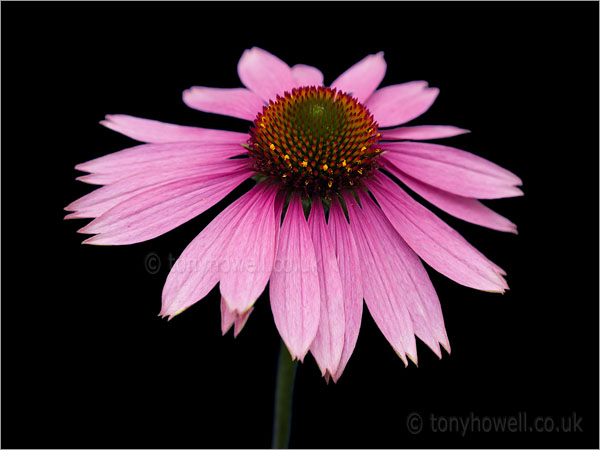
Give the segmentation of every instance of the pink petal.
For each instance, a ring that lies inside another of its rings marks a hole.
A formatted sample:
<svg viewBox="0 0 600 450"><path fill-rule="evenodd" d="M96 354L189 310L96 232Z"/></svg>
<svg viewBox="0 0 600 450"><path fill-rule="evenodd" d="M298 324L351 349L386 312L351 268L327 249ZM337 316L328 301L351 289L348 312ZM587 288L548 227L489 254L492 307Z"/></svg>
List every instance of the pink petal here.
<svg viewBox="0 0 600 450"><path fill-rule="evenodd" d="M438 342L449 349L449 345L440 304L434 288L419 258L400 236L392 226L381 210L365 192L359 191L364 217L372 226L376 236L380 239L382 248L386 249L387 260L391 271L396 275L396 279L401 295L400 299L404 302L410 314L414 329L416 335L425 343L441 358L441 354Z"/></svg>
<svg viewBox="0 0 600 450"><path fill-rule="evenodd" d="M202 213L220 201L253 173L245 169L206 182L205 176L195 176L152 187L118 204L80 230L81 233L98 234L88 239L84 243L104 245L124 245L145 241L161 235L175 228Z"/></svg>
<svg viewBox="0 0 600 450"><path fill-rule="evenodd" d="M113 207L150 187L165 184L174 180L187 178L194 176L205 175L205 181L212 180L248 166L248 159L235 159L202 165L190 165L186 162L181 168L173 168L165 171L160 170L136 172L113 183L97 189L75 201L64 209L75 212L64 218L93 218L98 217Z"/></svg>
<svg viewBox="0 0 600 450"><path fill-rule="evenodd" d="M235 321L234 328L234 337L237 337L244 327L250 315L254 308L252 307L251 307L243 313L238 315Z"/></svg>
<svg viewBox="0 0 600 450"><path fill-rule="evenodd" d="M210 144L199 142L180 143L154 144L145 144L123 150L94 159L76 166L77 170L86 171L96 175L92 177L87 175L78 179L94 184L109 184L137 172L157 170L166 171L170 169L179 168L185 165L202 165L222 161L228 158L244 154L246 150L239 144Z"/></svg>
<svg viewBox="0 0 600 450"><path fill-rule="evenodd" d="M275 56L257 47L251 49L245 50L238 64L238 75L243 84L266 102L270 100L276 101L277 95L282 95L286 91L291 91L296 85L291 69L287 64Z"/></svg>
<svg viewBox="0 0 600 450"><path fill-rule="evenodd" d="M250 314L254 308L250 308L242 314L239 314L235 311L229 309L226 302L222 296L221 301L221 323L222 333L224 336L231 327L231 326L235 324L234 329L234 337L237 337L245 325L248 319Z"/></svg>
<svg viewBox="0 0 600 450"><path fill-rule="evenodd" d="M344 346L340 362L334 377L335 383L340 378L354 350L359 334L363 309L363 293L361 273L357 247L353 236L339 201L334 196L332 200L329 215L329 230L336 253L344 294L344 311L345 323Z"/></svg>
<svg viewBox="0 0 600 450"><path fill-rule="evenodd" d="M386 127L393 126L405 123L419 116L428 110L435 100L440 90L436 88L427 88L427 83L423 81L414 81L385 87L374 92L372 96L366 101L366 106L372 114L380 127Z"/></svg>
<svg viewBox="0 0 600 450"><path fill-rule="evenodd" d="M237 316L237 311L231 311L228 307L224 298L221 296L221 325L222 335L225 335L233 325L236 320Z"/></svg>
<svg viewBox="0 0 600 450"><path fill-rule="evenodd" d="M382 151L388 151L386 158L400 170L409 175L419 180L443 190L460 196L484 199L489 199L518 196L523 195L522 191L514 186L521 185L521 180L509 171L493 163L471 153L450 147L435 144L411 142L397 142L381 144Z"/></svg>
<svg viewBox="0 0 600 450"><path fill-rule="evenodd" d="M306 65L301 64L297 64L291 68L294 79L297 87L310 86L323 86L323 75L320 70L314 67Z"/></svg>
<svg viewBox="0 0 600 450"><path fill-rule="evenodd" d="M316 256L319 279L320 297L320 316L318 330L311 347L311 351L324 377L328 373L335 377L344 346L344 332L345 326L343 288L335 252L326 222L323 207L320 197L314 197L308 221L308 226L311 234Z"/></svg>
<svg viewBox="0 0 600 450"><path fill-rule="evenodd" d="M186 248L176 262L168 276L163 290L161 316L173 316L194 304L208 294L217 283L221 275L221 265L232 235L238 225L246 214L260 198L264 188L261 183L231 204L212 221L202 231Z"/></svg>
<svg viewBox="0 0 600 450"><path fill-rule="evenodd" d="M198 141L220 143L245 143L249 136L245 133L176 125L153 120L134 117L126 115L107 115L104 121L100 122L102 125L136 140L149 143L162 143L177 142Z"/></svg>
<svg viewBox="0 0 600 450"><path fill-rule="evenodd" d="M274 268L270 282L270 296L271 306L276 326L293 359L303 360L315 337L319 324L320 306L319 280L314 248L302 206L302 201L298 193L293 193L280 232Z"/></svg>
<svg viewBox="0 0 600 450"><path fill-rule="evenodd" d="M356 98L362 103L366 102L380 84L384 77L387 67L382 51L376 54L369 55L348 69L337 78L330 86L349 94Z"/></svg>
<svg viewBox="0 0 600 450"><path fill-rule="evenodd" d="M248 89L242 88L226 89L195 86L183 92L183 100L186 105L190 107L204 112L225 115L248 120L253 121L264 106L263 102L258 96Z"/></svg>
<svg viewBox="0 0 600 450"><path fill-rule="evenodd" d="M451 215L471 223L497 230L502 231L517 233L517 226L507 219L484 205L476 199L459 196L439 189L417 180L407 175L400 171L393 165L387 161L384 156L379 160L384 163L384 167L414 191L431 203Z"/></svg>
<svg viewBox="0 0 600 450"><path fill-rule="evenodd" d="M270 187L264 191L260 199L246 215L230 238L229 251L225 256L220 283L221 293L226 300L229 308L236 311L240 314L249 309L264 290L273 269L275 255L276 233L275 227L274 204L277 192L276 188Z"/></svg>
<svg viewBox="0 0 600 450"><path fill-rule="evenodd" d="M460 284L485 291L498 292L504 292L508 287L495 265L474 248L461 236L431 212L408 196L398 185L380 172L375 172L374 181L369 182L368 187L375 196L381 208L393 226L410 247L426 262L434 269Z"/></svg>
<svg viewBox="0 0 600 450"><path fill-rule="evenodd" d="M468 130L459 128L454 126L432 125L423 125L421 126L412 126L400 127L392 129L380 130L382 140L427 140L451 137L471 132Z"/></svg>
<svg viewBox="0 0 600 450"><path fill-rule="evenodd" d="M381 236L377 235L374 226L367 218L350 193L344 195L349 215L351 231L356 241L359 254L365 302L371 315L383 334L406 365L405 353L416 363L417 359L416 350L416 345L411 317L402 299L404 295L401 289L398 276L395 272L395 268L390 266L387 254L390 250L383 246Z"/></svg>

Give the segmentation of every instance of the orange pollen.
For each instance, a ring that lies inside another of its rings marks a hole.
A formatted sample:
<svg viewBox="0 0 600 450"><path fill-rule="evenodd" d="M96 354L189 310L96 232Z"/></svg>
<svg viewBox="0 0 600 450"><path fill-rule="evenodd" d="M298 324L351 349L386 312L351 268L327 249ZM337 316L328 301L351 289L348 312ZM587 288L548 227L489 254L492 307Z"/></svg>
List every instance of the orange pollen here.
<svg viewBox="0 0 600 450"><path fill-rule="evenodd" d="M256 172L277 180L288 189L300 189L308 195L317 194L327 198L334 192L362 186L361 180L380 166L377 161L380 154L378 126L369 111L354 98L335 89L320 87L301 87L285 93L269 103L257 116L251 129L247 149Z"/></svg>

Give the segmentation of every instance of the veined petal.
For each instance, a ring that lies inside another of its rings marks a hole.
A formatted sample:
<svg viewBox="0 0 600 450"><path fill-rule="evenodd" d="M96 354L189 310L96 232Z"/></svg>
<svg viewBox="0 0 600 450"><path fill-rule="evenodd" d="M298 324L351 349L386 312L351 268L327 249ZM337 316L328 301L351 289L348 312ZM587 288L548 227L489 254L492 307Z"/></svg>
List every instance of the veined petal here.
<svg viewBox="0 0 600 450"><path fill-rule="evenodd" d="M384 78L387 66L384 58L383 51L376 54L369 55L348 69L337 78L330 86L343 92L349 93L361 103L365 103L376 89Z"/></svg>
<svg viewBox="0 0 600 450"><path fill-rule="evenodd" d="M320 70L314 67L302 64L297 64L291 68L293 77L296 82L296 87L309 86L323 86L323 75Z"/></svg>
<svg viewBox="0 0 600 450"><path fill-rule="evenodd" d="M451 137L471 132L468 130L459 128L454 126L434 125L423 125L419 126L407 126L390 129L380 130L382 140L427 140Z"/></svg>
<svg viewBox="0 0 600 450"><path fill-rule="evenodd" d="M460 284L480 290L495 292L504 292L508 287L495 265L474 248L459 234L442 221L430 211L412 199L395 183L380 172L376 172L373 181L369 181L368 188L372 192L389 221L404 240L418 255L434 269Z"/></svg>
<svg viewBox="0 0 600 450"><path fill-rule="evenodd" d="M94 220L79 231L83 233L98 234L88 239L83 243L102 245L123 245L146 241L163 234L186 222L210 208L221 200L253 173L246 168L233 173L206 181L204 176L195 176L152 187L118 204Z"/></svg>
<svg viewBox="0 0 600 450"><path fill-rule="evenodd" d="M130 173L151 168L160 168L164 170L173 166L179 167L184 163L196 165L218 161L243 154L247 151L239 144L214 144L202 142L180 142L176 143L154 144L145 144L115 152L77 165L75 169L91 173L112 174Z"/></svg>
<svg viewBox="0 0 600 450"><path fill-rule="evenodd" d="M345 322L344 345L339 365L333 378L336 383L344 370L354 350L359 334L363 309L363 296L362 279L357 247L353 236L339 201L334 197L331 202L328 225L332 241L336 254L343 288L344 300L344 314Z"/></svg>
<svg viewBox="0 0 600 450"><path fill-rule="evenodd" d="M320 297L320 316L318 330L311 347L311 351L324 377L327 373L335 377L344 346L344 331L345 327L343 289L339 270L333 245L326 222L323 207L320 197L314 197L308 223L315 251L319 279Z"/></svg>
<svg viewBox="0 0 600 450"><path fill-rule="evenodd" d="M407 366L406 355L417 363L416 345L412 321L408 310L402 299L404 295L400 287L396 273L388 262L388 249L384 247L380 237L350 193L346 193L344 197L350 218L350 228L355 239L360 256L360 262L365 302L371 315L381 331L393 348Z"/></svg>
<svg viewBox="0 0 600 450"><path fill-rule="evenodd" d="M234 88L230 89L195 86L183 92L183 100L186 105L190 107L204 112L224 115L253 121L264 106L264 102L253 92L244 88Z"/></svg>
<svg viewBox="0 0 600 450"><path fill-rule="evenodd" d="M240 59L238 65L238 75L243 84L266 102L270 100L276 101L277 95L281 95L286 91L291 91L296 85L291 69L287 64L275 56L264 50L256 47L251 49L245 50Z"/></svg>
<svg viewBox="0 0 600 450"><path fill-rule="evenodd" d="M225 256L220 283L220 290L230 309L240 314L248 310L264 290L273 269L275 254L276 232L275 227L274 204L277 193L277 187L268 187L263 193L260 199L246 215L231 237L229 245L229 250Z"/></svg>
<svg viewBox="0 0 600 450"><path fill-rule="evenodd" d="M507 170L485 159L468 152L454 148L436 144L412 142L397 142L381 144L382 151L387 151L386 156L387 160L405 173L419 180L443 190L461 196L482 199L490 199L519 196L524 194L517 186L522 184L519 178Z"/></svg>
<svg viewBox="0 0 600 450"><path fill-rule="evenodd" d="M149 143L164 143L197 141L219 143L245 143L248 138L248 134L237 132L176 125L153 120L118 114L119 115L107 115L105 119L100 123L108 128L139 141Z"/></svg>
<svg viewBox="0 0 600 450"><path fill-rule="evenodd" d="M376 236L380 239L382 248L386 249L387 263L393 274L401 296L395 301L402 301L406 306L410 314L415 334L441 358L439 343L449 350L449 345L440 304L437 295L428 275L419 258L400 236L392 226L381 210L366 193L360 191L359 195L362 206L364 217L372 226Z"/></svg>
<svg viewBox="0 0 600 450"><path fill-rule="evenodd" d="M163 290L161 316L173 316L200 300L209 293L219 280L221 273L221 265L232 235L236 228L241 222L246 214L254 205L262 193L264 186L259 184L234 202L223 211L212 221L201 232L186 248L176 262L168 276Z"/></svg>
<svg viewBox="0 0 600 450"><path fill-rule="evenodd" d="M223 176L244 168L248 166L248 159L232 159L220 162L201 165L191 165L186 161L178 168L173 168L166 170L142 171L131 174L115 182L97 189L68 205L64 210L75 211L64 218L93 218L98 217L113 207L150 187L168 183L172 181L201 175L205 175L205 181L209 181Z"/></svg>
<svg viewBox="0 0 600 450"><path fill-rule="evenodd" d="M434 205L451 215L471 223L497 230L506 232L517 233L517 229L516 225L504 217L484 205L476 199L459 196L439 189L417 180L405 174L387 161L384 156L380 160L384 165L385 168L397 177L411 189L415 192Z"/></svg>
<svg viewBox="0 0 600 450"><path fill-rule="evenodd" d="M439 94L439 89L435 88L427 88L427 83L424 81L415 81L406 83L389 86L379 89L369 98L365 105L374 116L380 127L386 127L393 126L405 123L419 116L428 110Z"/></svg>
<svg viewBox="0 0 600 450"><path fill-rule="evenodd" d="M276 326L293 359L303 360L313 341L318 329L320 313L320 303L319 280L314 248L302 206L302 201L298 193L293 193L280 232L274 268L270 282L270 296L271 306Z"/></svg>

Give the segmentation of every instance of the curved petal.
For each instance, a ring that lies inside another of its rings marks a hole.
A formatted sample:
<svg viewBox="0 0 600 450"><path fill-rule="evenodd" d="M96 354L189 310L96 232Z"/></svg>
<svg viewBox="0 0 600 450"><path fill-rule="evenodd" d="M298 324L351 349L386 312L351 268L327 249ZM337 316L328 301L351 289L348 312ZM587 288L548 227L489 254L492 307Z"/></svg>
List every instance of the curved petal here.
<svg viewBox="0 0 600 450"><path fill-rule="evenodd" d="M189 165L183 164L179 167L172 168L167 170L142 171L131 174L113 183L97 189L68 205L65 210L74 212L66 216L65 219L80 218L93 218L98 217L116 205L138 194L151 187L168 183L175 180L204 175L206 182L247 167L249 163L244 159L234 159L205 165Z"/></svg>
<svg viewBox="0 0 600 450"><path fill-rule="evenodd" d="M272 272L275 255L276 232L275 228L276 222L274 212L274 204L278 189L269 186L263 193L260 199L248 213L230 238L229 250L225 256L220 281L220 290L228 305L229 309L234 310L240 315L249 309L264 290Z"/></svg>
<svg viewBox="0 0 600 450"><path fill-rule="evenodd" d="M204 176L196 176L174 181L150 188L118 204L110 209L83 228L78 232L97 235L87 239L84 243L100 245L126 245L145 241L163 234L190 220L208 209L220 201L241 183L253 174L245 168L233 173L206 181Z"/></svg>
<svg viewBox="0 0 600 450"><path fill-rule="evenodd" d="M368 195L361 191L360 198L365 219L369 221L380 240L383 248L387 249L386 255L389 266L395 275L398 286L402 295L401 299L406 306L410 314L415 333L441 359L440 343L449 350L449 344L446 332L440 303L434 288L421 261L400 236L392 226L381 210Z"/></svg>
<svg viewBox="0 0 600 450"><path fill-rule="evenodd" d="M460 284L480 290L495 292L503 292L508 286L495 265L474 248L461 236L431 212L408 196L397 184L380 172L376 172L373 181L369 181L368 188L372 192L389 221L404 240L424 261L437 271Z"/></svg>
<svg viewBox="0 0 600 450"><path fill-rule="evenodd" d="M344 195L350 220L350 226L359 251L365 302L370 313L382 333L402 360L407 365L405 354L416 363L417 362L416 345L412 321L408 310L402 299L404 294L401 290L397 274L387 261L389 249L385 248L381 240L381 236L377 235L374 226L367 218L351 194L347 193Z"/></svg>
<svg viewBox="0 0 600 450"><path fill-rule="evenodd" d="M243 84L266 102L270 100L276 101L277 95L282 95L286 91L291 91L296 85L291 69L287 64L275 56L257 47L251 49L245 50L240 59L238 65L238 75Z"/></svg>
<svg viewBox="0 0 600 450"><path fill-rule="evenodd" d="M324 78L320 70L312 66L305 65L301 64L297 64L291 68L293 77L296 82L296 87L311 86L323 86L323 82Z"/></svg>
<svg viewBox="0 0 600 450"><path fill-rule="evenodd" d="M470 130L462 129L454 126L434 125L424 125L420 126L409 126L390 129L380 130L382 140L427 140L445 138L451 137L467 133L470 133Z"/></svg>
<svg viewBox="0 0 600 450"><path fill-rule="evenodd" d="M108 128L139 141L149 143L158 143L181 142L198 141L220 143L245 143L248 139L248 134L230 131L176 125L153 120L118 114L119 115L108 115L100 123Z"/></svg>
<svg viewBox="0 0 600 450"><path fill-rule="evenodd" d="M381 151L389 151L386 155L386 159L403 172L419 180L443 190L461 196L482 199L490 199L519 196L524 194L517 186L521 184L521 180L509 171L489 161L468 152L453 148L436 144L413 142L398 142L381 144Z"/></svg>
<svg viewBox="0 0 600 450"><path fill-rule="evenodd" d="M218 144L198 142L180 142L176 143L156 144L145 144L123 150L110 154L79 164L75 168L81 171L90 172L93 176L87 175L77 179L94 184L110 184L135 172L156 170L165 171L172 169L180 168L184 165L196 166L224 161L228 158L244 154L246 150L239 144Z"/></svg>
<svg viewBox="0 0 600 450"><path fill-rule="evenodd" d="M186 105L194 109L209 113L219 114L253 121L259 112L261 112L264 105L263 101L255 94L250 90L242 88L236 88L230 89L195 86L183 92L183 100Z"/></svg>
<svg viewBox="0 0 600 450"><path fill-rule="evenodd" d="M385 61L383 51L376 54L369 55L348 69L337 78L330 86L345 93L349 93L361 103L365 103L376 89L384 78L387 66Z"/></svg>
<svg viewBox="0 0 600 450"><path fill-rule="evenodd" d="M439 189L417 180L405 174L383 157L379 160L384 163L384 167L420 196L449 214L468 222L500 231L510 232L517 234L517 229L516 225L507 219L484 205L476 199L459 196Z"/></svg>
<svg viewBox="0 0 600 450"><path fill-rule="evenodd" d="M293 193L280 232L276 260L270 282L270 297L272 312L276 326L293 359L303 360L315 337L319 324L320 306L319 280L314 248L302 206L302 201L299 194Z"/></svg>
<svg viewBox="0 0 600 450"><path fill-rule="evenodd" d="M385 87L374 92L365 105L373 115L375 119L380 127L386 127L393 126L405 123L419 116L428 110L439 94L439 89L435 88L427 88L427 83L424 81L414 81Z"/></svg>
<svg viewBox="0 0 600 450"><path fill-rule="evenodd" d="M315 251L319 279L320 297L320 317L317 333L310 349L321 371L323 376L332 376L336 378L337 369L339 365L344 345L344 334L345 326L343 288L335 252L326 222L323 207L320 197L314 197L308 223Z"/></svg>
<svg viewBox="0 0 600 450"><path fill-rule="evenodd" d="M220 279L220 267L231 236L248 211L252 208L262 193L263 186L258 185L231 204L203 229L201 233L188 245L170 271L163 289L161 316L173 316L188 308L208 294Z"/></svg>
<svg viewBox="0 0 600 450"><path fill-rule="evenodd" d="M345 322L344 345L339 365L333 378L336 383L344 370L355 348L360 329L363 309L363 293L362 280L358 252L355 241L339 201L334 197L331 202L328 225L331 237L336 254L344 293L344 312Z"/></svg>

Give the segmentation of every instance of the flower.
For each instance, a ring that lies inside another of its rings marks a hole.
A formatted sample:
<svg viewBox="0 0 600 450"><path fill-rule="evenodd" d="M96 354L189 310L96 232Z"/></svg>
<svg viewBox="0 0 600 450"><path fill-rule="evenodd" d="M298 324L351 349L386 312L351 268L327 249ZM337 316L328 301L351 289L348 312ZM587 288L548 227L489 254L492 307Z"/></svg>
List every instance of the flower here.
<svg viewBox="0 0 600 450"><path fill-rule="evenodd" d="M359 333L364 299L376 324L406 365L407 357L417 363L415 334L441 358L440 344L449 352L450 348L438 297L421 261L458 283L479 290L501 292L508 288L502 269L490 261L445 223L406 193L395 179L452 216L492 229L517 233L515 225L477 201L522 195L519 177L486 160L459 149L419 141L455 136L469 131L451 126L399 126L427 112L440 91L421 80L379 88L387 67L382 53L366 56L325 88L321 71L308 65L289 65L259 47L244 51L237 68L244 88L193 87L183 93L184 103L197 110L251 120L248 133L181 126L123 115L108 115L102 125L144 143L76 166L87 173L78 180L103 186L69 205L67 218L95 218L79 232L93 234L85 243L107 245L131 244L158 237L210 208L250 177L258 183L218 215L186 248L167 277L162 296L162 316L172 317L199 301L220 283L223 334L233 326L236 337L248 318L255 302L268 283L274 323L293 358L302 360L310 349L326 379L339 379L354 349Z"/></svg>

